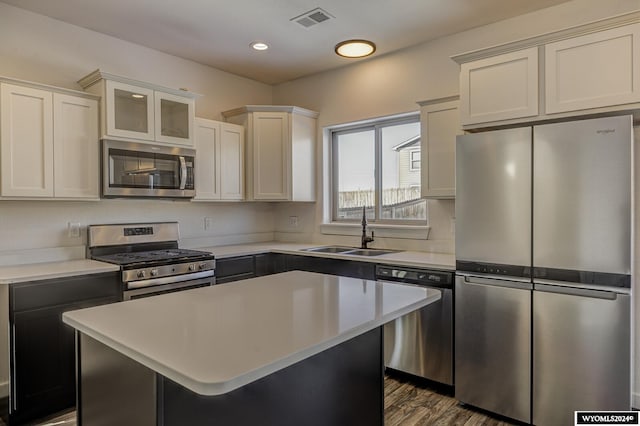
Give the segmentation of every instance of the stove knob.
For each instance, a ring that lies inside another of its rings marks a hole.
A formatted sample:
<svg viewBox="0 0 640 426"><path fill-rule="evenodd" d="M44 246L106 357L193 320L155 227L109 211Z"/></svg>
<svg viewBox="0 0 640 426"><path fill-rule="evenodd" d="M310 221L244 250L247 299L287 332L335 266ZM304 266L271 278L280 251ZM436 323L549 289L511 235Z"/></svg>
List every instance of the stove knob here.
<svg viewBox="0 0 640 426"><path fill-rule="evenodd" d="M150 271L150 275L154 277L158 275L158 271L157 269L153 269Z"/></svg>
<svg viewBox="0 0 640 426"><path fill-rule="evenodd" d="M145 278L145 271L143 270L141 270L137 272L137 278Z"/></svg>
<svg viewBox="0 0 640 426"><path fill-rule="evenodd" d="M188 266L188 270L191 271L195 271L195 264L191 264Z"/></svg>
<svg viewBox="0 0 640 426"><path fill-rule="evenodd" d="M198 270L202 270L206 268L207 268L207 263L203 262L204 263L200 263L198 267L200 269Z"/></svg>

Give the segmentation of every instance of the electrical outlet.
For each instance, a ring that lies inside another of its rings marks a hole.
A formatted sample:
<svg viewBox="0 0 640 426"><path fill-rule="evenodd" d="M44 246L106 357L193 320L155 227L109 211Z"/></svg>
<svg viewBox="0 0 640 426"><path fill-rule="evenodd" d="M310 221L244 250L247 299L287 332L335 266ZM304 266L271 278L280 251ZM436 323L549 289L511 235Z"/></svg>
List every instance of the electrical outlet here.
<svg viewBox="0 0 640 426"><path fill-rule="evenodd" d="M204 229L207 230L211 229L213 226L213 218L211 217L205 217L204 220Z"/></svg>
<svg viewBox="0 0 640 426"><path fill-rule="evenodd" d="M293 228L297 228L299 225L299 220L298 216L289 216L289 226Z"/></svg>
<svg viewBox="0 0 640 426"><path fill-rule="evenodd" d="M68 222L68 237L71 238L79 238L80 236L80 230L81 226L79 222Z"/></svg>

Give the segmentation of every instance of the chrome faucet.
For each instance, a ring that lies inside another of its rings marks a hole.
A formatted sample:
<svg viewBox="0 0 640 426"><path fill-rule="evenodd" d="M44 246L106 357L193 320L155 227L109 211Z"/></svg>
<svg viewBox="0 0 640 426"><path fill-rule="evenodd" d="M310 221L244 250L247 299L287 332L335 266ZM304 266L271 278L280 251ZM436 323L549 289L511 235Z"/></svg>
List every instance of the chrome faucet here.
<svg viewBox="0 0 640 426"><path fill-rule="evenodd" d="M367 224L366 215L366 209L363 205L362 226L361 248L362 249L367 249L367 244L374 241L374 233L375 232L371 231L371 236L367 236L366 228Z"/></svg>

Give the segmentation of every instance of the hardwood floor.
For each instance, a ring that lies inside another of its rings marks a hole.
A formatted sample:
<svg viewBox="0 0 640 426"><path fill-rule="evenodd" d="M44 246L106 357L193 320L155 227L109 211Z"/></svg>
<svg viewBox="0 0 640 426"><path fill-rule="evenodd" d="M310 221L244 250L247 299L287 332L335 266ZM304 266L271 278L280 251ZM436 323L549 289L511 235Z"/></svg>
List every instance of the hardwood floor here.
<svg viewBox="0 0 640 426"><path fill-rule="evenodd" d="M385 377L385 426L451 426L511 426L516 424L505 419L494 417L490 415L459 404L450 393L450 389L424 381L410 380L405 376L398 373ZM67 413L35 423L32 426L76 426L75 411ZM0 426L4 426L4 422L0 421Z"/></svg>
<svg viewBox="0 0 640 426"><path fill-rule="evenodd" d="M424 381L418 380L400 374L386 375L385 382L385 398L384 402L385 416L385 426L430 426L434 425L445 426L453 425L458 426L505 426L518 425L503 418L495 417L488 413L479 411L469 407L461 405L453 396L450 389L443 386Z"/></svg>

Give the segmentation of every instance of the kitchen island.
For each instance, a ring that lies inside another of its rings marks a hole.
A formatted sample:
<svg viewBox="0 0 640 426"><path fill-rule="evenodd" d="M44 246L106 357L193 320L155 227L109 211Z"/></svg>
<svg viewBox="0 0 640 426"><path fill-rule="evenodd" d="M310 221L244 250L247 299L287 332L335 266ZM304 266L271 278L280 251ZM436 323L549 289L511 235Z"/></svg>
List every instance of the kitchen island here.
<svg viewBox="0 0 640 426"><path fill-rule="evenodd" d="M62 319L78 331L78 418L80 424L190 425L219 424L247 425L352 424L383 425L383 383L382 324L439 300L440 291L420 287L295 271L232 283L168 294L65 313Z"/></svg>

